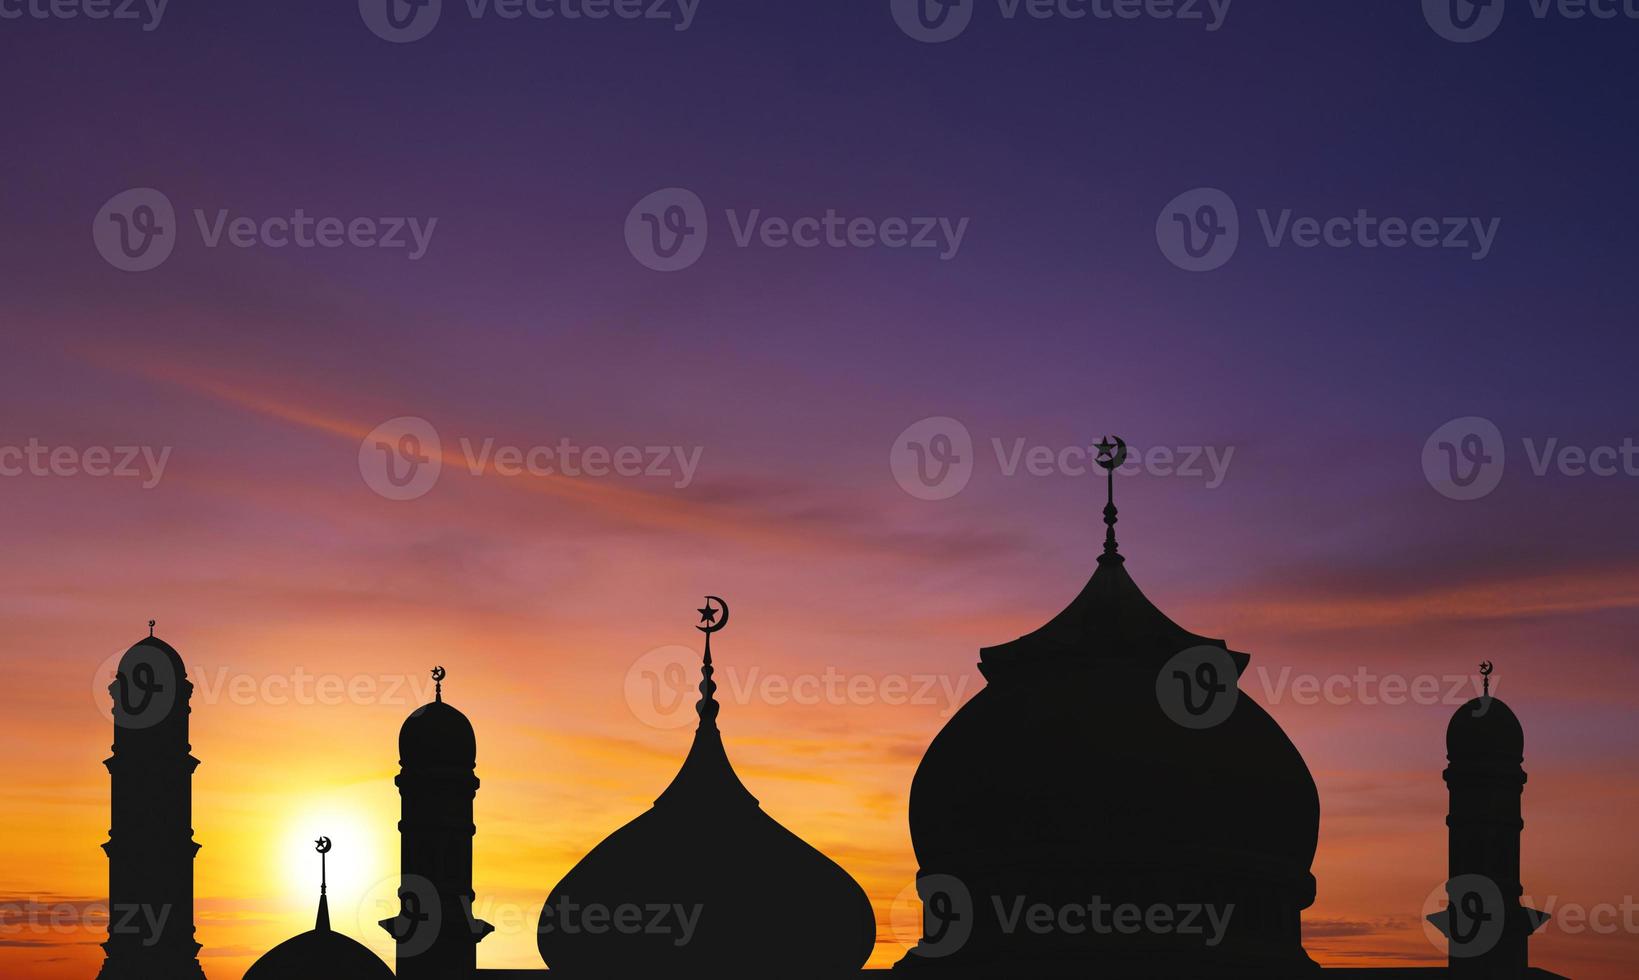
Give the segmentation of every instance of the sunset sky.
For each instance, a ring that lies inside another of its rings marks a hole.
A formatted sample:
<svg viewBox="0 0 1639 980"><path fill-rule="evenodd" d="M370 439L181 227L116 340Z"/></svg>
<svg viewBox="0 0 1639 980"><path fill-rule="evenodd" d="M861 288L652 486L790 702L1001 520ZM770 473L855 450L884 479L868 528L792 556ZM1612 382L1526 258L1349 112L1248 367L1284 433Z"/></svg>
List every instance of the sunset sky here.
<svg viewBox="0 0 1639 980"><path fill-rule="evenodd" d="M473 718L479 740L476 860L481 967L538 967L534 929L545 895L584 852L653 802L687 752L690 729L674 710L698 652L694 610L707 592L729 599L734 623L714 640L729 755L765 810L851 871L879 913L875 966L891 964L917 936L907 792L923 749L980 681L977 650L1032 630L1063 608L1095 567L1104 487L1068 454L1114 432L1138 450L1200 455L1200 473L1155 467L1117 478L1121 541L1133 577L1179 624L1252 654L1242 687L1285 727L1320 785L1323 825L1305 946L1326 965L1443 963L1420 921L1446 872L1443 728L1485 659L1527 732L1523 879L1529 905L1565 912L1532 940L1533 963L1582 980L1627 978L1639 956L1635 689L1639 687L1639 468L1583 473L1557 453L1634 445L1634 240L1636 22L1537 18L1518 3L1494 36L1470 45L1441 39L1415 3L1235 4L1219 30L1166 20L1009 20L985 3L963 36L935 45L905 36L883 0L834 5L703 0L691 23L481 18L453 0L428 38L396 45L373 35L352 3L213 4L174 0L155 29L117 21L0 19L5 191L0 192L0 446L75 461L0 477L5 549L0 586L7 749L0 764L0 975L17 980L87 979L100 963L107 867L110 662L156 621L192 672L198 938L210 980L235 980L268 947L311 926L319 873L310 841L329 834L335 926L391 957L382 919L397 879L396 730L446 666L446 698ZM1268 245L1259 213L1497 221L1490 251ZM759 215L967 220L956 250L740 246L735 223ZM209 223L226 217L436 218L426 251L209 245ZM1240 206L1240 251L1215 271L1183 272L1157 244L1157 214L1192 188L1220 188ZM635 204L666 187L692 190L708 210L711 239L698 263L674 273L644 267L623 232ZM174 254L150 272L114 269L93 240L99 208L131 188L156 188L176 207ZM1423 452L1437 428L1470 416L1497 426L1507 469L1480 500L1452 500L1430 483ZM663 447L661 475L509 475L467 449L558 447ZM904 490L901 433L928 418L955 419L972 438L970 482L945 500ZM412 500L387 500L369 466L376 427L403 416L426 421L443 447L437 484ZM1036 475L1008 460L1039 445L1074 469ZM86 474L123 447L136 447L135 476ZM1383 677L1438 689L1418 704L1384 691Z"/></svg>

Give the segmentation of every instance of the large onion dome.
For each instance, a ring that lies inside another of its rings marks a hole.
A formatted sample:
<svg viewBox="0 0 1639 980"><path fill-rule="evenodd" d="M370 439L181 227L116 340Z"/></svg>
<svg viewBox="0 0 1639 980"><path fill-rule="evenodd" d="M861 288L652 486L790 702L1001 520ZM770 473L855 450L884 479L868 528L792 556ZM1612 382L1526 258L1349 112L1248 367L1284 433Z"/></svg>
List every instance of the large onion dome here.
<svg viewBox="0 0 1639 980"><path fill-rule="evenodd" d="M707 637L697 733L680 771L652 808L610 835L573 868L553 890L542 913L537 945L552 973L574 980L629 980L640 977L706 977L748 980L775 977L817 980L855 976L871 952L876 932L873 912L865 892L845 870L767 815L731 768L718 727L709 635L727 623L727 607L713 608L710 599L701 611Z"/></svg>
<svg viewBox="0 0 1639 980"><path fill-rule="evenodd" d="M1009 643L981 650L980 669L988 684L957 712L931 744L912 782L910 818L925 914L924 940L898 967L959 976L1017 975L1138 977L1291 976L1316 969L1301 947L1299 912L1314 902L1315 886L1310 870L1318 839L1319 805L1316 787L1301 755L1272 718L1236 686L1249 657L1177 626L1142 594L1115 548L1113 503L1105 509L1110 530L1095 574L1069 607L1040 629ZM1054 918L1041 928L1020 917L1044 906ZM1124 907L1141 925L1122 929Z"/></svg>

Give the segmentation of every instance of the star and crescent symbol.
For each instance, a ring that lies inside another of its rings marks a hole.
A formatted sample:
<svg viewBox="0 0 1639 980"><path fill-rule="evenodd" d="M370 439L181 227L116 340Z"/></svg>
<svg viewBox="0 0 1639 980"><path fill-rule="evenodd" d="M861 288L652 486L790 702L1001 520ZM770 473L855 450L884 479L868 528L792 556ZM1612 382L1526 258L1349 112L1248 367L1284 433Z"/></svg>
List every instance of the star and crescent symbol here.
<svg viewBox="0 0 1639 980"><path fill-rule="evenodd" d="M1099 466L1108 470L1113 470L1125 464L1128 452L1127 446L1123 439L1107 435L1098 443L1094 447L1098 452L1096 460Z"/></svg>
<svg viewBox="0 0 1639 980"><path fill-rule="evenodd" d="M699 630L708 634L723 629L727 624L729 617L729 610L725 601L719 597L713 596L705 596L705 605L697 610L701 617L701 625L696 626ZM721 620L717 619L721 612ZM712 606L716 602L716 609Z"/></svg>

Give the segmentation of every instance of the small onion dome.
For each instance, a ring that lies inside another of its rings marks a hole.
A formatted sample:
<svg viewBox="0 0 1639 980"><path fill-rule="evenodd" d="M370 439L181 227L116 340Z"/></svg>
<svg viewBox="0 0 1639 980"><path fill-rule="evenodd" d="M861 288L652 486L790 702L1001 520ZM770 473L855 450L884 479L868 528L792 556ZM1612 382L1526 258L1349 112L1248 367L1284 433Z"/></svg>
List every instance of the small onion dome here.
<svg viewBox="0 0 1639 980"><path fill-rule="evenodd" d="M1522 726L1515 714L1501 699L1487 695L1471 700L1457 709L1449 722L1446 735L1448 758L1452 761L1463 759L1493 759L1500 762L1521 762L1523 757L1524 736Z"/></svg>
<svg viewBox="0 0 1639 980"><path fill-rule="evenodd" d="M606 838L562 879L548 898L541 920L537 946L550 971L577 980L633 980L644 977L710 977L731 980L766 980L773 977L819 980L856 976L873 949L876 919L864 890L845 870L767 815L733 771L717 727L708 633L699 725L689 755L674 780L652 808Z"/></svg>
<svg viewBox="0 0 1639 980"><path fill-rule="evenodd" d="M399 736L400 763L405 766L424 765L451 765L472 768L476 758L476 737L471 723L463 713L442 701L435 701L416 709L403 723Z"/></svg>
<svg viewBox="0 0 1639 980"><path fill-rule="evenodd" d="M383 961L362 944L330 929L327 900L321 896L315 929L298 935L273 948L254 963L244 976L244 980L393 980L393 973Z"/></svg>
<svg viewBox="0 0 1639 980"><path fill-rule="evenodd" d="M150 633L133 644L121 657L112 681L108 687L117 732L125 738L152 744L185 741L188 713L187 706L193 690L183 659L171 645L151 634L154 622L150 621Z"/></svg>

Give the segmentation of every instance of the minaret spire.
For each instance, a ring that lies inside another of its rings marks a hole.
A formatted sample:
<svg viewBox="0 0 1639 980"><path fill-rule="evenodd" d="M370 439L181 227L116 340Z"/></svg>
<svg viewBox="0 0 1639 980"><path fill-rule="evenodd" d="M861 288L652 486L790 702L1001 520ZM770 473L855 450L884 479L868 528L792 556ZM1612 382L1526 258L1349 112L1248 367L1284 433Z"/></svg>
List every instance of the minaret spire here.
<svg viewBox="0 0 1639 980"><path fill-rule="evenodd" d="M701 624L696 628L706 634L702 668L702 683L698 686L702 696L696 707L701 723L701 730L716 730L716 719L721 707L714 697L717 685L712 679L715 671L712 661L710 646L711 634L725 628L729 618L729 610L725 601L719 597L707 596L703 607L697 610L701 616ZM711 606L714 601L719 608ZM721 620L716 619L721 612Z"/></svg>
<svg viewBox="0 0 1639 980"><path fill-rule="evenodd" d="M315 843L315 848L321 859L321 891L315 927L315 931L326 932L330 931L330 923L327 896L327 855L333 847L331 839L327 837L321 837Z"/></svg>
<svg viewBox="0 0 1639 980"><path fill-rule="evenodd" d="M1128 453L1126 443L1119 437L1105 436L1103 440L1094 447L1097 451L1096 463L1107 471L1107 503L1103 510L1103 522L1107 525L1103 552L1104 557L1120 558L1115 533L1115 525L1117 521L1117 509L1113 500L1113 479L1114 471L1125 463Z"/></svg>

